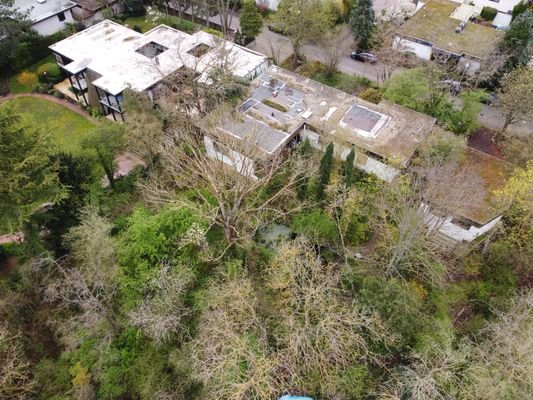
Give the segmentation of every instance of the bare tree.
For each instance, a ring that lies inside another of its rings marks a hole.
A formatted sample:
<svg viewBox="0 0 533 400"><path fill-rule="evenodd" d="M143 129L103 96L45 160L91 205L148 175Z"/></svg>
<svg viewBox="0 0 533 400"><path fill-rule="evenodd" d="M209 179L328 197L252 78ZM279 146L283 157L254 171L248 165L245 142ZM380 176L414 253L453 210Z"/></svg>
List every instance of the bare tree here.
<svg viewBox="0 0 533 400"><path fill-rule="evenodd" d="M5 399L27 399L32 398L35 392L35 383L32 379L30 373L29 364L25 357L21 344L19 335L11 334L6 326L0 322L0 398Z"/></svg>
<svg viewBox="0 0 533 400"><path fill-rule="evenodd" d="M241 116L228 114L226 109L221 109L205 121L204 127L205 135L184 131L180 131L180 145L164 154L162 172L144 189L148 200L156 202L169 202L182 205L184 200L172 194L177 189L193 191L201 202L206 217L222 228L229 245L250 238L260 224L281 218L302 208L303 204L294 204L288 201L293 196L297 184L314 171L307 161L287 151L279 150L265 158L265 152L256 144L260 134L257 130L260 123L242 126ZM247 133L241 137L228 133L234 129L243 130ZM274 179L282 177L280 185L271 185Z"/></svg>
<svg viewBox="0 0 533 400"><path fill-rule="evenodd" d="M275 357L270 356L268 343L264 324L257 312L257 299L250 278L241 277L214 285L210 288L200 320L199 330L195 339L191 342L190 349L194 365L193 372L196 378L203 382L206 399L213 400L270 400L280 391L274 376L276 369Z"/></svg>
<svg viewBox="0 0 533 400"><path fill-rule="evenodd" d="M439 256L442 250L432 239L442 226L446 217L452 213L461 213L483 198L484 194L479 177L473 173L468 163L452 162L444 162L435 160L415 168L412 174L404 176L389 186L384 186L376 202L378 211L375 222L377 227L378 243L375 262L387 277L397 276L401 278L412 277L435 284L440 283L444 269Z"/></svg>
<svg viewBox="0 0 533 400"><path fill-rule="evenodd" d="M114 312L114 299L118 282L118 269L115 263L114 249L109 236L111 225L94 210L89 208L84 210L81 220L81 224L70 231L66 239L71 251L71 256L57 260L46 259L42 260L45 265L49 265L57 278L53 279L45 289L46 300L56 302L61 307L79 311L66 321L62 328L63 332L67 337L72 334L75 327L83 327L89 332L95 333L99 332L110 338L118 333L119 327Z"/></svg>
<svg viewBox="0 0 533 400"><path fill-rule="evenodd" d="M133 151L141 155L145 160L150 168L154 166L165 141L165 135L163 129L163 122L158 112L154 109L154 105L148 97L144 93L140 93L127 89L124 93L124 100L122 104L123 110L126 115L125 126L127 133L126 138L127 146Z"/></svg>
<svg viewBox="0 0 533 400"><path fill-rule="evenodd" d="M374 35L373 40L375 43L375 53L379 62L380 71L377 79L383 83L389 80L393 73L399 68L405 64L406 60L406 54L404 53L407 49L405 45L402 44L402 41L397 39L396 34L402 22L401 20L397 19L384 20L380 19L373 34Z"/></svg>
<svg viewBox="0 0 533 400"><path fill-rule="evenodd" d="M174 335L180 335L182 339L187 332L184 322L184 318L192 314L192 309L186 305L186 294L192 282L192 272L187 266L175 266L171 264L166 264L161 267L158 274L148 285L148 294L138 307L129 314L130 320L133 325L140 328L159 345L170 339Z"/></svg>
<svg viewBox="0 0 533 400"><path fill-rule="evenodd" d="M216 0L217 10L219 14L222 28L222 32L225 37L229 37L232 30L231 25L233 20L233 16L235 12L238 1L228 0Z"/></svg>
<svg viewBox="0 0 533 400"><path fill-rule="evenodd" d="M330 30L328 30L318 39L317 43L321 51L320 56L321 61L326 67L326 71L328 74L332 74L337 71L338 66L343 57L349 52L351 41L351 34L348 28L344 25L339 25Z"/></svg>
<svg viewBox="0 0 533 400"><path fill-rule="evenodd" d="M504 134L510 124L526 118L533 117L533 69L526 67L519 67L503 77L501 84L501 89L498 94L499 104L503 112L505 120L504 124L500 132L500 136Z"/></svg>
<svg viewBox="0 0 533 400"><path fill-rule="evenodd" d="M358 362L379 362L379 358L371 349L370 342L387 344L394 340L386 332L378 316L363 310L345 295L339 286L340 270L339 265L323 264L313 245L301 238L284 244L278 250L278 254L266 271L268 288L273 291L274 301L277 310L283 310L274 325L272 334L278 343L281 363L287 370L285 379L288 390L306 391L305 379L311 376L320 377L320 385L324 392L330 395L334 394L339 371L347 368Z"/></svg>

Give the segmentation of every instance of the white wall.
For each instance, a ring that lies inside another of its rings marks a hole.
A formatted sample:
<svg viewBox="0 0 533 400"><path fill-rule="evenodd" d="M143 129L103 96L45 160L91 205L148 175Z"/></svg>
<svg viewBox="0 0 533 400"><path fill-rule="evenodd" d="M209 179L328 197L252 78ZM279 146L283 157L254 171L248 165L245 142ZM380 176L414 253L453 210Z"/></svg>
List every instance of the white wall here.
<svg viewBox="0 0 533 400"><path fill-rule="evenodd" d="M32 28L36 31L41 35L46 36L51 35L64 29L66 24L74 22L70 9L65 11L64 10L65 20L61 22L56 14L46 19L40 21L36 23L32 24Z"/></svg>
<svg viewBox="0 0 533 400"><path fill-rule="evenodd" d="M427 60L431 60L432 50L432 46L430 46L412 41L408 39L402 38L397 36L393 43L393 47L398 49L398 50L407 52L411 52L415 53L417 57Z"/></svg>
<svg viewBox="0 0 533 400"><path fill-rule="evenodd" d="M420 205L426 214L426 222L430 228L438 227L438 231L448 237L458 241L465 241L469 242L492 229L500 220L502 216L499 216L486 224L478 228L478 227L471 226L467 229L452 222L453 218L452 216L445 217L445 218L437 216L428 211L428 207L425 203Z"/></svg>
<svg viewBox="0 0 533 400"><path fill-rule="evenodd" d="M354 162L355 166L367 172L375 175L386 182L391 182L401 173L396 169L377 160L367 155L364 157L360 157L355 147L356 155ZM309 139L311 147L321 151L325 151L325 147L320 142L320 135L315 132L305 129L303 129L301 133L302 140ZM334 143L335 156L345 161L352 148L350 147L336 143Z"/></svg>
<svg viewBox="0 0 533 400"><path fill-rule="evenodd" d="M213 142L211 138L204 135L204 143L206 147L207 155L211 158L222 161L222 162L231 167L235 168L237 172L243 175L251 177L253 179L259 179L255 176L254 165L252 160L246 157L239 153L234 151L227 148L227 155L221 153L216 150Z"/></svg>
<svg viewBox="0 0 533 400"><path fill-rule="evenodd" d="M521 2L519 1L521 0L501 0L498 2L496 2L488 0L473 0L474 4L477 6L487 7L491 7L496 9L499 11L506 13L512 11L513 7Z"/></svg>

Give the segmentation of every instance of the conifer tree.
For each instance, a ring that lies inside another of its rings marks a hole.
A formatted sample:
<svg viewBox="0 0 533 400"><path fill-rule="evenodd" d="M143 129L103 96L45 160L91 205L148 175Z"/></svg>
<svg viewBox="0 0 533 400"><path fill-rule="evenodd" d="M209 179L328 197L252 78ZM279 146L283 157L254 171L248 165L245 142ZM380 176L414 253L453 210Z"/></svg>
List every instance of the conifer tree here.
<svg viewBox="0 0 533 400"><path fill-rule="evenodd" d="M346 159L345 165L344 168L344 178L346 187L350 187L354 181L354 168L355 152L353 148L352 148Z"/></svg>
<svg viewBox="0 0 533 400"><path fill-rule="evenodd" d="M361 49L368 49L370 45L370 40L374 27L374 21L373 0L359 0L352 9L349 24L358 48Z"/></svg>
<svg viewBox="0 0 533 400"><path fill-rule="evenodd" d="M333 163L333 156L334 146L331 142L327 147L324 155L321 160L319 171L319 180L316 191L316 196L318 200L323 200L325 192L324 194L325 187L329 184L330 180Z"/></svg>
<svg viewBox="0 0 533 400"><path fill-rule="evenodd" d="M263 21L258 9L255 3L255 1L251 0L244 1L240 15L240 26L242 34L246 37L252 39L256 37L261 31L263 25Z"/></svg>

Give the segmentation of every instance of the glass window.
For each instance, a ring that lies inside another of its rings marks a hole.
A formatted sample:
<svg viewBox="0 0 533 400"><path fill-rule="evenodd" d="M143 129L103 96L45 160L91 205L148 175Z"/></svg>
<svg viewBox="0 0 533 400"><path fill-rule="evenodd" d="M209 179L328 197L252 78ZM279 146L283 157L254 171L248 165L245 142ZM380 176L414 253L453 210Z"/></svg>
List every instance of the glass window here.
<svg viewBox="0 0 533 400"><path fill-rule="evenodd" d="M62 12L57 14L59 21L65 21L66 18L64 13Z"/></svg>

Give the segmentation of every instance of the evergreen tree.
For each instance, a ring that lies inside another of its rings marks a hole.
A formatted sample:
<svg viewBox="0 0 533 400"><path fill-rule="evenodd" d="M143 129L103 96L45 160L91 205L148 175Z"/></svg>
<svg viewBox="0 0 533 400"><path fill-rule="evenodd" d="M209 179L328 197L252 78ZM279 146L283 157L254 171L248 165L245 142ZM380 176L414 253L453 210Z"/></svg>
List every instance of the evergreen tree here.
<svg viewBox="0 0 533 400"><path fill-rule="evenodd" d="M243 4L240 15L240 26L242 34L247 38L253 39L260 33L263 25L263 21L258 9L254 0L246 0Z"/></svg>
<svg viewBox="0 0 533 400"><path fill-rule="evenodd" d="M323 200L325 192L324 194L325 187L329 184L330 180L333 163L333 158L334 146L331 142L327 147L324 155L321 160L319 171L319 181L316 190L316 196L318 200Z"/></svg>
<svg viewBox="0 0 533 400"><path fill-rule="evenodd" d="M527 10L516 17L511 24L509 29L506 33L503 42L504 49L512 52L511 61L513 65L519 64L524 65L528 63L531 58L533 50L533 13L531 10Z"/></svg>
<svg viewBox="0 0 533 400"><path fill-rule="evenodd" d="M370 44L370 39L375 26L374 21L373 0L358 0L354 7L353 7L349 23L352 32L358 48L361 49L368 49Z"/></svg>
<svg viewBox="0 0 533 400"><path fill-rule="evenodd" d="M345 165L344 168L344 178L346 187L347 187L351 186L354 181L354 167L355 153L354 148L352 148L346 159Z"/></svg>
<svg viewBox="0 0 533 400"><path fill-rule="evenodd" d="M49 135L42 131L24 125L20 116L9 106L3 106L0 111L0 232L13 232L21 228L37 210L41 209L44 203L54 204L65 197L65 191L58 180L58 163L50 161L50 155L53 148Z"/></svg>
<svg viewBox="0 0 533 400"><path fill-rule="evenodd" d="M305 171L302 171L298 177L298 183L296 187L296 191L298 199L301 200L305 199L307 195L308 180L309 180L307 175ZM300 146L298 150L299 154L304 158L309 160L311 153L312 150L310 142L307 137Z"/></svg>

